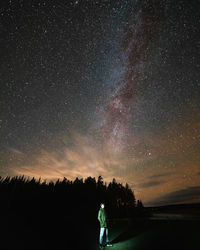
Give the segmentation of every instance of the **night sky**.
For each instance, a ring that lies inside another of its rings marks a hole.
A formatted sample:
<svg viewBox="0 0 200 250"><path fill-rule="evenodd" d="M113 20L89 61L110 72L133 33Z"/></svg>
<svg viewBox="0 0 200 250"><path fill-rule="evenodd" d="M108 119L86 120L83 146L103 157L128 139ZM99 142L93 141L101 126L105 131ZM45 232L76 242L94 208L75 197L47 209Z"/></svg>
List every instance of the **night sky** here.
<svg viewBox="0 0 200 250"><path fill-rule="evenodd" d="M161 0L48 0L10 0L0 2L0 177L22 175L50 180L62 179L64 176L69 179L103 176L105 182L109 182L114 178L121 183L128 183L135 192L136 199L141 199L145 206L200 202L200 39L200 2L196 0L187 1Z"/></svg>

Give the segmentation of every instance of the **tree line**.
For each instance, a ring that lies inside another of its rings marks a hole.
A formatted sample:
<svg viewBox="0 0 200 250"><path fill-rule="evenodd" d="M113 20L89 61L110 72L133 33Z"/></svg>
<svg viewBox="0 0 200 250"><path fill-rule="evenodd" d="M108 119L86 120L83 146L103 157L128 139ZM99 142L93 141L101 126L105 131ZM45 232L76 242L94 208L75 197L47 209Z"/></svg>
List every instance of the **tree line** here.
<svg viewBox="0 0 200 250"><path fill-rule="evenodd" d="M100 202L104 202L106 206L108 215L111 218L118 218L140 216L144 214L144 208L142 203L139 199L137 202L134 193L127 183L123 185L117 182L115 178L109 183L104 182L102 175L96 179L95 177L79 178L78 177L73 180L69 180L65 177L61 180L47 182L40 179L32 178L27 178L23 176L16 176L14 177L0 177L0 187L1 209L5 212L15 212L25 214L25 213L44 214L48 214L52 215L57 214L68 216L87 214L87 216L95 216L98 211Z"/></svg>

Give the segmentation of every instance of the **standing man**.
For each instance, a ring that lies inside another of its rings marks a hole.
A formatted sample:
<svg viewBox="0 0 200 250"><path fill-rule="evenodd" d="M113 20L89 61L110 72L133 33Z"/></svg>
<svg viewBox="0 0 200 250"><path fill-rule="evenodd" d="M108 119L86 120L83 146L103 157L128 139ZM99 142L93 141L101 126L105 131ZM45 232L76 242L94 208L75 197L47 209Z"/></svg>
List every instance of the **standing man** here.
<svg viewBox="0 0 200 250"><path fill-rule="evenodd" d="M106 204L102 203L101 202L100 207L98 214L98 219L100 223L100 228L99 245L100 249L103 249L104 245L103 244L103 238L105 231L106 233L106 242L105 246L113 246L109 243L108 232L108 225L107 216L104 208Z"/></svg>

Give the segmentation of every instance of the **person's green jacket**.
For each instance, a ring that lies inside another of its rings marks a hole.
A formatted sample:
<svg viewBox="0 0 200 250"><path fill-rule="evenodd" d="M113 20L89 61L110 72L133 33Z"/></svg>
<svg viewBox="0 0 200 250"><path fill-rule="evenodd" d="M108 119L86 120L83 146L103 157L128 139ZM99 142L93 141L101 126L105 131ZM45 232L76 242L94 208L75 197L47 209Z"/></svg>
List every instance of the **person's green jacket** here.
<svg viewBox="0 0 200 250"><path fill-rule="evenodd" d="M107 227L107 217L104 209L102 208L100 208L98 214L98 219L100 223L100 227L103 228Z"/></svg>

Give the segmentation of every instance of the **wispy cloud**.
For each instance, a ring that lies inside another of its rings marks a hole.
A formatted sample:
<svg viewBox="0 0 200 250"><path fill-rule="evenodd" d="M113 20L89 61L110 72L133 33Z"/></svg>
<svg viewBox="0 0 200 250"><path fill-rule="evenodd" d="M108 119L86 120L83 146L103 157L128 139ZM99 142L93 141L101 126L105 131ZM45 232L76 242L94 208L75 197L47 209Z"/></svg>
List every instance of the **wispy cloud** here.
<svg viewBox="0 0 200 250"><path fill-rule="evenodd" d="M84 178L91 176L97 177L101 174L106 182L110 181L114 178L123 183L129 183L135 192L136 196L146 204L153 201L159 203L161 198L163 198L163 203L167 203L167 199L171 202L179 201L178 196L173 195L174 200L169 196L163 196L167 193L172 193L181 190L187 186L198 186L200 173L199 170L200 159L197 153L198 143L198 132L199 125L198 120L190 119L191 124L187 123L169 126L160 133L156 135L149 132L143 132L130 136L130 141L128 145L134 147L128 147L124 154L113 154L106 145L98 144L98 141L92 136L81 134L73 129L69 129L70 134L63 132L54 136L53 141L53 147L47 148L33 148L32 152L24 152L11 147L4 162L9 170L9 175L23 175L50 180L66 177L69 179L73 179L77 177ZM194 138L189 135L190 129L195 129ZM196 190L190 189L191 192ZM190 199L193 200L193 195Z"/></svg>
<svg viewBox="0 0 200 250"><path fill-rule="evenodd" d="M115 168L119 169L123 168L119 162L119 160L112 157L106 152L98 149L94 147L88 138L78 133L74 133L73 138L73 146L69 147L67 145L60 149L62 153L57 151L51 152L41 149L36 158L34 155L34 161L30 165L27 160L28 156L25 154L21 153L16 150L12 150L13 155L17 158L20 156L24 156L24 162L17 166L12 166L13 174L40 177L44 179L54 180L58 178L63 178L64 176L70 179L74 179L75 177L84 178L91 176L96 176L102 175L105 180L111 180L115 175ZM31 156L28 161L31 162Z"/></svg>
<svg viewBox="0 0 200 250"><path fill-rule="evenodd" d="M164 177L169 176L174 174L174 172L164 172L166 173L155 174L150 176L150 178L155 179Z"/></svg>
<svg viewBox="0 0 200 250"><path fill-rule="evenodd" d="M144 189L145 188L157 186L163 184L163 181L147 181L149 182L145 182L138 185L139 188L143 188Z"/></svg>
<svg viewBox="0 0 200 250"><path fill-rule="evenodd" d="M178 190L164 195L152 201L151 203L155 205L155 204L158 205L175 204L185 203L192 202L200 202L200 186L192 186L194 187L189 187L185 189Z"/></svg>

